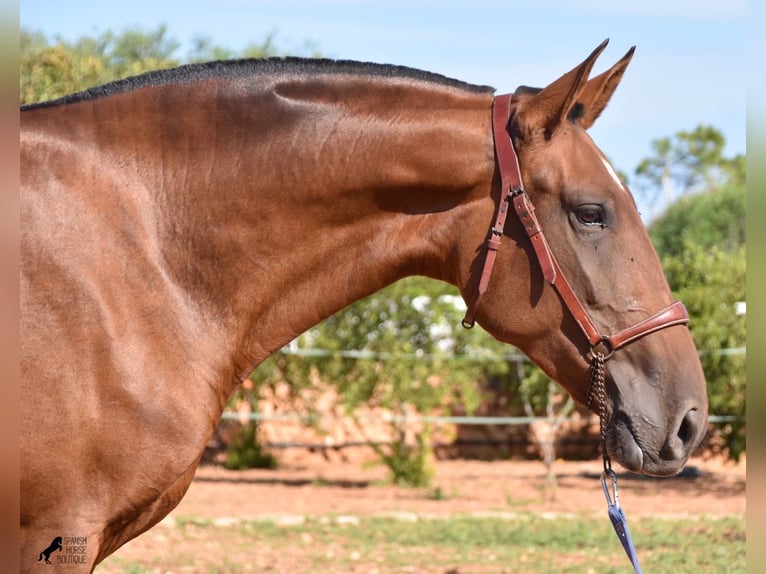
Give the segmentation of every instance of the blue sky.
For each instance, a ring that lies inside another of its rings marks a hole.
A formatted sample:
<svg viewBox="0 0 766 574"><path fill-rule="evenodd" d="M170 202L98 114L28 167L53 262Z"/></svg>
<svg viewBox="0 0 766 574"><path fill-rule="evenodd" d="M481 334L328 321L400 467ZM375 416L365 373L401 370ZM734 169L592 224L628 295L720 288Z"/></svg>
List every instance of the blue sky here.
<svg viewBox="0 0 766 574"><path fill-rule="evenodd" d="M506 0L502 1L398 0L276 0L180 0L115 2L100 0L19 0L20 23L24 27L70 40L108 30L119 31L136 25L149 30L166 23L170 35L182 43L178 56L183 56L194 37L205 36L236 51L273 33L281 49L301 49L307 40L325 56L406 65L497 88L498 92L512 91L520 84L543 86L582 61L605 37L612 40L593 71L602 71L621 57L632 44L637 46L636 55L608 108L590 133L617 168L630 175L641 160L651 154L650 141L707 123L722 131L727 141L726 154L745 153L746 99L746 0L629 0ZM638 200L646 220L653 210Z"/></svg>

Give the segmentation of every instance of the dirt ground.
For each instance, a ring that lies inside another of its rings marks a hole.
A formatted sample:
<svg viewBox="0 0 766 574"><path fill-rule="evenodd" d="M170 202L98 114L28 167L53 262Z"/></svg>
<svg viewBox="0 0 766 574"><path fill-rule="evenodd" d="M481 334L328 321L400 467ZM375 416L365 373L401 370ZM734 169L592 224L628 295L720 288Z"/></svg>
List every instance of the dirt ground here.
<svg viewBox="0 0 766 574"><path fill-rule="evenodd" d="M192 518L224 527L252 520L267 520L279 525L301 524L307 518L330 516L335 520L367 516L386 516L405 520L419 518L447 518L454 515L489 516L514 513L527 513L605 517L606 504L600 481L601 462L558 462L556 466L557 486L555 500L549 496L544 464L533 461L509 461L487 462L459 460L436 461L433 485L425 490L387 485L385 468L313 457L306 462L273 470L228 471L217 465L201 465L186 496L175 510L151 531L125 545L96 571L101 573L125 572L126 563L146 563L147 557L167 554L169 541L179 545L188 543L178 538L174 530ZM629 519L645 516L659 517L744 515L746 505L746 465L694 458L681 476L669 479L651 479L618 472L620 501ZM130 569L134 572L203 571L198 564L184 568ZM295 564L263 571L296 572ZM188 552L197 551L191 544Z"/></svg>
<svg viewBox="0 0 766 574"><path fill-rule="evenodd" d="M228 471L219 466L201 466L186 496L170 516L191 516L215 519L223 517L245 518L271 516L278 520L280 516L340 514L366 515L395 512L447 516L451 514L511 510L515 511L596 514L604 513L606 504L599 478L601 470L600 462L556 462L556 497L551 500L544 464L533 461L501 461L491 462L456 460L437 461L433 485L426 489L401 488L385 484L386 472L384 467L314 460L310 463L273 470ZM626 513L633 515L685 515L704 514L717 515L745 513L745 464L736 465L694 458L679 478L654 479L618 472L620 501Z"/></svg>

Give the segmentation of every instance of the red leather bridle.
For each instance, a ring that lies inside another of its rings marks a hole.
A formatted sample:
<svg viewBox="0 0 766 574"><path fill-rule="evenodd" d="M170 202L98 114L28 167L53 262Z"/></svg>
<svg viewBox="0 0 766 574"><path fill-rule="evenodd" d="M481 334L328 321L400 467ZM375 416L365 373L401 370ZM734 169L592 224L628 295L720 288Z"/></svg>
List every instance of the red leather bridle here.
<svg viewBox="0 0 766 574"><path fill-rule="evenodd" d="M503 196L498 206L494 224L486 241L487 252L478 288L468 304L463 326L467 328L473 328L480 301L488 286L492 270L504 230L507 213L510 203L530 240L546 281L553 286L584 334L590 346L588 357L590 361L590 383L585 400L588 409L596 407L599 418L601 448L604 470L601 481L610 506L610 517L637 573L641 572L622 512L616 504L612 505L606 481L611 477L615 500L617 496L616 478L607 449L607 428L608 422L605 361L619 349L647 335L672 326L687 324L689 320L687 310L681 302L675 302L650 317L611 335L603 335L595 325L564 275L548 244L535 213L534 207L523 189L518 159L510 133L511 103L512 95L506 94L494 98L492 119L495 153L501 176ZM616 521L612 514L614 507L620 513Z"/></svg>
<svg viewBox="0 0 766 574"><path fill-rule="evenodd" d="M514 210L530 240L543 273L544 279L556 289L564 303L586 337L590 346L590 356L593 361L598 354L602 362L612 356L615 351L642 337L662 329L688 323L689 317L685 306L678 300L647 319L611 335L603 335L595 325L564 275L546 240L532 204L523 188L518 159L509 131L512 93L495 97L493 105L493 132L495 152L500 172L504 196L499 203L494 223L486 243L487 251L478 289L468 304L463 326L470 329L474 326L476 313L482 296L486 292L494 263L504 230L509 204L513 205Z"/></svg>

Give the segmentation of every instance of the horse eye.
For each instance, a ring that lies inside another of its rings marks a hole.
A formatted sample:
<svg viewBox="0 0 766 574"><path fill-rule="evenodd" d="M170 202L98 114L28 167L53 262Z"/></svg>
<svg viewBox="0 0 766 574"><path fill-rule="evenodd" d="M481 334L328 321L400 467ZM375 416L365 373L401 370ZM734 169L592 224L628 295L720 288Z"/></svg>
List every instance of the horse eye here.
<svg viewBox="0 0 766 574"><path fill-rule="evenodd" d="M605 225L602 209L598 206L594 205L582 206L577 209L576 215L579 222L587 226L595 226L604 227Z"/></svg>

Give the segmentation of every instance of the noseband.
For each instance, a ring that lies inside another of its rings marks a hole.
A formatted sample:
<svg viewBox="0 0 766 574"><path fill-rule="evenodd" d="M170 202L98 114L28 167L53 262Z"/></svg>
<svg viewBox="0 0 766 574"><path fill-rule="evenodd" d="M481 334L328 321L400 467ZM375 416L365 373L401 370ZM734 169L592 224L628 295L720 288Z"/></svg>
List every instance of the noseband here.
<svg viewBox="0 0 766 574"><path fill-rule="evenodd" d="M509 131L509 123L511 112L511 93L495 97L493 105L493 132L495 152L500 172L504 196L498 206L494 223L486 243L487 251L478 289L469 303L465 317L462 322L464 328L474 327L476 313L482 296L486 292L494 263L504 230L509 204L512 206L530 240L546 281L555 288L567 308L586 337L590 346L590 357L596 370L596 357L600 358L601 363L611 357L615 351L649 334L665 328L688 323L689 317L685 306L678 300L652 316L612 335L603 335L597 328L564 275L548 244L535 213L535 209L523 188L518 159Z"/></svg>

